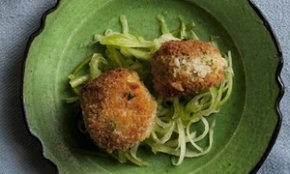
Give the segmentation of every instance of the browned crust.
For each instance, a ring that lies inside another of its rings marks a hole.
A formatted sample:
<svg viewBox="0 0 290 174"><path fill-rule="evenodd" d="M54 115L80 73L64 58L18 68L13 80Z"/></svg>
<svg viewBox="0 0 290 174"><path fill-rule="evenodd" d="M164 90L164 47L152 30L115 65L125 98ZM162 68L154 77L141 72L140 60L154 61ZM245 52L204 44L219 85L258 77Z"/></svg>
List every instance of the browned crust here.
<svg viewBox="0 0 290 174"><path fill-rule="evenodd" d="M99 147L106 149L110 153L115 150L126 150L135 144L142 141L149 136L153 126L155 113L156 111L157 105L154 99L140 80L137 74L133 71L122 68L118 68L104 73L96 79L89 82L87 86L83 88L81 105L85 124L91 137Z"/></svg>
<svg viewBox="0 0 290 174"><path fill-rule="evenodd" d="M154 57L163 55L170 56L184 56L199 57L206 54L211 54L213 55L220 54L220 52L218 48L214 47L211 43L202 41L192 40L187 40L183 41L169 41L164 43L161 47L156 53Z"/></svg>
<svg viewBox="0 0 290 174"><path fill-rule="evenodd" d="M210 43L202 41L188 40L186 41L169 41L164 43L161 47L154 55L151 62L151 70L153 77L153 82L155 90L162 94L164 96L173 96L180 95L178 96L186 95L190 93L196 93L202 90L207 89L213 86L220 84L224 79L224 68L219 68L207 75L203 78L197 77L199 76L194 76L194 81L188 80L192 78L186 74L181 72L176 77L172 73L172 68L169 62L174 57L185 57L189 59L192 59L208 55L206 56L221 57L221 54L218 48L217 48Z"/></svg>

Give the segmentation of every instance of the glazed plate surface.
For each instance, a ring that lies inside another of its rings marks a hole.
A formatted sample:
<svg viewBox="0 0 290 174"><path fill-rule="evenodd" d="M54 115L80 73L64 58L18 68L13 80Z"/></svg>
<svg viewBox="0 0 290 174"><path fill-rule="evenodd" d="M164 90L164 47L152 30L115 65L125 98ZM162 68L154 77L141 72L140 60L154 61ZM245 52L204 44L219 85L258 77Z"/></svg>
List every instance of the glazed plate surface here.
<svg viewBox="0 0 290 174"><path fill-rule="evenodd" d="M233 1L225 0L214 1L210 0L85 0L61 0L53 11L47 15L42 31L33 40L29 49L25 64L23 97L26 117L31 132L42 141L44 156L53 162L57 167L60 173L76 174L81 173L137 173L172 173L176 174L193 173L247 173L255 170L273 142L279 128L280 118L276 106L280 91L276 73L280 65L279 50L270 32L248 1L244 0L237 0ZM215 121L213 149L207 155L198 158L186 159L180 166L176 167L171 165L169 156L160 154L154 155L148 151L142 152L149 164L147 167L139 167L129 164L120 164L114 159L86 152L86 148L91 146L76 130L77 115L73 105L66 104L64 99L71 95L67 77L75 67L87 57L96 51L96 47L90 45L94 34L102 33L109 28L120 32L119 15L125 15L129 21L130 33L141 36L147 39L153 39L159 35L159 25L156 17L160 14L164 15L170 28L179 28L178 16L182 15L186 21L192 21L196 23L195 31L202 40L210 40L213 36L224 54L231 49L233 58L234 80L233 92L230 99L214 117Z"/></svg>

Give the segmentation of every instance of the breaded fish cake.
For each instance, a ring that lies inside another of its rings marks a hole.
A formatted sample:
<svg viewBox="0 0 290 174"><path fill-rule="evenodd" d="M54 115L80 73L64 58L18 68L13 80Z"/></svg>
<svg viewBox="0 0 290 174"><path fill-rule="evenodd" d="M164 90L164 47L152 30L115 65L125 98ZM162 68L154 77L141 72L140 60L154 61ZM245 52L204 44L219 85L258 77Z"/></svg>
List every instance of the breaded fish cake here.
<svg viewBox="0 0 290 174"><path fill-rule="evenodd" d="M81 93L81 106L85 125L91 137L98 146L104 149L111 154L115 150L120 150L124 151L147 138L149 136L154 125L154 119L157 107L157 103L144 85L139 79L138 73L124 68L116 68L118 69L111 70L102 74L97 78L88 83L83 89Z"/></svg>
<svg viewBox="0 0 290 174"><path fill-rule="evenodd" d="M224 70L227 66L227 62L221 55L220 51L212 44L207 42L201 41L190 40L186 41L171 41L165 42L157 52L153 55L151 63L152 68L151 70L153 77L153 82L155 90L165 96L179 96L186 95L190 93L196 93L209 88L217 85L221 83L224 79Z"/></svg>

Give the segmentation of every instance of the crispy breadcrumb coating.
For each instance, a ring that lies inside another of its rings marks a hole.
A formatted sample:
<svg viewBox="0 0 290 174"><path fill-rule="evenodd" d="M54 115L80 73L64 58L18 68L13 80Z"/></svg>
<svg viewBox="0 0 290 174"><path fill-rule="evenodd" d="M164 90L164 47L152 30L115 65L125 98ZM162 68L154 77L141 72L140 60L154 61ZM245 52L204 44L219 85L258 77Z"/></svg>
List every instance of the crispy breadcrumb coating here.
<svg viewBox="0 0 290 174"><path fill-rule="evenodd" d="M120 150L124 151L147 138L149 136L154 125L154 118L156 113L157 105L155 100L144 85L139 79L139 77L136 72L123 68L116 68L118 69L111 70L102 74L97 78L89 82L83 89L81 95L82 99L81 104L85 125L91 137L98 146L104 149L109 153L111 153L115 150Z"/></svg>
<svg viewBox="0 0 290 174"><path fill-rule="evenodd" d="M151 63L152 68L151 70L153 77L153 82L155 90L162 94L164 96L179 96L186 95L190 93L197 93L203 90L217 85L221 83L224 79L224 70L227 66L227 62L222 56L218 48L216 48L213 44L203 41L189 40L187 41L171 41L165 42L157 52L153 56Z"/></svg>

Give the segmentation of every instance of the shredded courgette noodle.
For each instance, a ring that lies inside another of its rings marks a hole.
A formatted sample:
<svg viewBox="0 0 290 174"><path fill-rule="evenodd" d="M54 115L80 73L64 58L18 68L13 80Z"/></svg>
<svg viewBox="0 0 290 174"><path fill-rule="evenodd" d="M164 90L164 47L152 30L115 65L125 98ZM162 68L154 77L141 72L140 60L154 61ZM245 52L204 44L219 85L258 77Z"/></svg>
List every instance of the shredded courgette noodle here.
<svg viewBox="0 0 290 174"><path fill-rule="evenodd" d="M180 165L185 158L190 158L202 156L208 153L212 149L215 121L209 121L208 116L218 112L222 106L229 98L232 91L233 81L232 56L230 50L224 57L228 62L228 66L225 70L225 79L219 86L211 88L200 93L182 97L164 98L158 95L155 96L158 103L157 115L155 118L155 126L150 137L139 145L149 146L153 153L164 153L172 156L172 165ZM122 15L120 18L120 23L122 27L122 32L115 32L109 29L102 35L98 34L94 36L94 43L106 46L105 55L97 53L86 59L77 66L69 77L69 83L75 96L66 98L67 103L77 102L80 98L80 90L88 81L97 77L103 72L118 67L125 67L137 71L143 81L146 82L150 74L150 60L154 52L166 41L188 39L199 40L198 36L194 31L195 22L186 25L183 17L179 16L180 28L171 32L170 31L163 16L159 15L157 18L160 23L161 33L160 37L150 41L138 36L133 35L129 33L129 28L127 18ZM129 161L137 165L148 165L145 161L137 155L139 143L125 152L121 151L115 151L112 156L122 163ZM80 132L87 132L81 128ZM202 131L199 130L202 126Z"/></svg>

